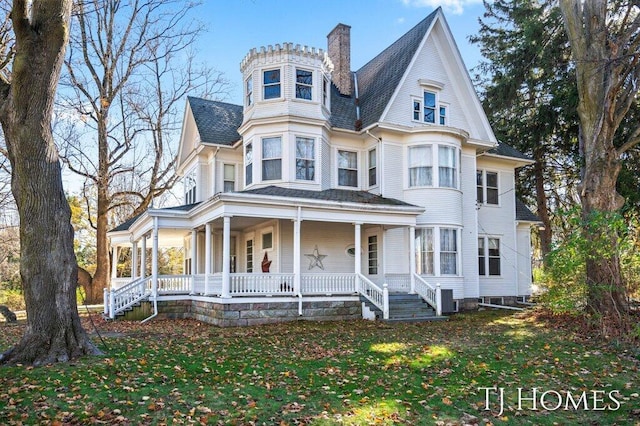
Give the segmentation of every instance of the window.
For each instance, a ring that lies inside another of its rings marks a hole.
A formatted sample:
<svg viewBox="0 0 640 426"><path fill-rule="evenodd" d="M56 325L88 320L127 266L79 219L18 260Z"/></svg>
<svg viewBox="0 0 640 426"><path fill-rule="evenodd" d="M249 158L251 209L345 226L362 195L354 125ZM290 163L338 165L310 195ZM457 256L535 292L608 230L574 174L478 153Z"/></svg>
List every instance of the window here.
<svg viewBox="0 0 640 426"><path fill-rule="evenodd" d="M252 174L253 154L252 143L248 143L245 148L245 185L250 185L252 182Z"/></svg>
<svg viewBox="0 0 640 426"><path fill-rule="evenodd" d="M486 204L499 205L498 182L498 173L480 170L477 170L477 202Z"/></svg>
<svg viewBox="0 0 640 426"><path fill-rule="evenodd" d="M328 79L325 77L323 77L322 95L323 103L324 106L328 107L329 83Z"/></svg>
<svg viewBox="0 0 640 426"><path fill-rule="evenodd" d="M478 251L479 275L484 276L488 275L491 276L498 276L501 274L500 247L500 241L498 238L484 237L478 237Z"/></svg>
<svg viewBox="0 0 640 426"><path fill-rule="evenodd" d="M252 273L253 271L253 239L251 239L246 241L246 272L248 273Z"/></svg>
<svg viewBox="0 0 640 426"><path fill-rule="evenodd" d="M263 250L272 249L273 247L273 232L269 232L267 233L262 234L262 248Z"/></svg>
<svg viewBox="0 0 640 426"><path fill-rule="evenodd" d="M449 228L440 228L440 275L453 275L457 274L457 230Z"/></svg>
<svg viewBox="0 0 640 426"><path fill-rule="evenodd" d="M338 186L358 187L357 170L357 152L338 150Z"/></svg>
<svg viewBox="0 0 640 426"><path fill-rule="evenodd" d="M454 147L444 146L439 146L439 186L444 187L457 188L457 176L456 157L457 151Z"/></svg>
<svg viewBox="0 0 640 426"><path fill-rule="evenodd" d="M424 122L429 123L436 123L436 93L425 91L424 94Z"/></svg>
<svg viewBox="0 0 640 426"><path fill-rule="evenodd" d="M315 146L314 139L300 137L296 137L296 179L312 181L315 179Z"/></svg>
<svg viewBox="0 0 640 426"><path fill-rule="evenodd" d="M420 100L414 100L413 103L413 120L420 121L421 119L422 104Z"/></svg>
<svg viewBox="0 0 640 426"><path fill-rule="evenodd" d="M312 100L312 72L306 70L296 69L296 87L295 85L296 97L297 99L301 99Z"/></svg>
<svg viewBox="0 0 640 426"><path fill-rule="evenodd" d="M280 98L281 94L280 77L280 72L279 68L274 70L268 70L263 72L263 99L271 99Z"/></svg>
<svg viewBox="0 0 640 426"><path fill-rule="evenodd" d="M409 187L422 186L432 186L432 150L431 146L418 146L409 148Z"/></svg>
<svg viewBox="0 0 640 426"><path fill-rule="evenodd" d="M375 148L368 152L368 173L369 187L377 185L377 152Z"/></svg>
<svg viewBox="0 0 640 426"><path fill-rule="evenodd" d="M192 204L196 202L196 187L195 170L185 176L184 182L185 200L185 204Z"/></svg>
<svg viewBox="0 0 640 426"><path fill-rule="evenodd" d="M277 180L281 179L282 148L281 143L281 137L262 138L262 180Z"/></svg>
<svg viewBox="0 0 640 426"><path fill-rule="evenodd" d="M438 101L438 93L431 91L423 91L423 98L412 98L412 116L413 120L427 123L443 125L443 126L448 125L448 106L445 104L440 104Z"/></svg>
<svg viewBox="0 0 640 426"><path fill-rule="evenodd" d="M415 240L416 272L421 275L434 275L434 256L433 233L433 228L421 228L416 230L415 235Z"/></svg>
<svg viewBox="0 0 640 426"><path fill-rule="evenodd" d="M224 164L223 192L231 192L235 191L235 165L231 164Z"/></svg>
<svg viewBox="0 0 640 426"><path fill-rule="evenodd" d="M246 81L245 87L246 93L246 105L247 107L252 105L253 103L253 82L252 77L249 77Z"/></svg>
<svg viewBox="0 0 640 426"><path fill-rule="evenodd" d="M369 275L378 275L378 249L377 236L373 235L368 237L368 271Z"/></svg>

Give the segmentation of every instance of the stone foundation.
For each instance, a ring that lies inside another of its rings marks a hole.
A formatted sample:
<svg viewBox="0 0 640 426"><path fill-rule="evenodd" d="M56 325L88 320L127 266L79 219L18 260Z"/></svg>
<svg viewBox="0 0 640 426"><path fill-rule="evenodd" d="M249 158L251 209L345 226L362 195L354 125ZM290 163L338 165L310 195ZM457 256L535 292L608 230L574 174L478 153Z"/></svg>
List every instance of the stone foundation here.
<svg viewBox="0 0 640 426"><path fill-rule="evenodd" d="M230 303L226 304L196 300L177 300L175 301L158 301L158 318L190 318L207 323L223 327L256 325L301 320L328 321L362 319L362 309L360 301L302 301L302 315L299 315L298 302L272 302Z"/></svg>

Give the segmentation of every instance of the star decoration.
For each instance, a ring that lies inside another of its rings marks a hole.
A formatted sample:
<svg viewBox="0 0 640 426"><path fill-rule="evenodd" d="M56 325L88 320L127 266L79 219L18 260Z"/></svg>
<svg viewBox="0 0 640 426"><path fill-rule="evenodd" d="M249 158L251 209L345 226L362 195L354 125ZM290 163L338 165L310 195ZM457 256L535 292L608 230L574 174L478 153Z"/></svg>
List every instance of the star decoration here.
<svg viewBox="0 0 640 426"><path fill-rule="evenodd" d="M310 262L308 269L310 270L316 267L320 268L320 269L324 270L324 266L322 262L322 260L328 255L321 255L319 252L317 245L316 245L314 250L313 253L309 254L305 254L306 257L309 258Z"/></svg>

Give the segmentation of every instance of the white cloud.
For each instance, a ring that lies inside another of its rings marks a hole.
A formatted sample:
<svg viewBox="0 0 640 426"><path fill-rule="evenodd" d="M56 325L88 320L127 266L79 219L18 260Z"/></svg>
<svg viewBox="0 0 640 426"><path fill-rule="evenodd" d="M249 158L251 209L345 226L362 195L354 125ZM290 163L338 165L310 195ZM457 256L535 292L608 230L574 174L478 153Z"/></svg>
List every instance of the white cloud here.
<svg viewBox="0 0 640 426"><path fill-rule="evenodd" d="M455 14L463 14L465 6L469 5L482 3L482 0L402 0L402 3L408 6L417 7L427 7L436 8L440 5L447 12Z"/></svg>
<svg viewBox="0 0 640 426"><path fill-rule="evenodd" d="M401 17L396 19L396 24L403 24L405 22L405 18L403 17Z"/></svg>

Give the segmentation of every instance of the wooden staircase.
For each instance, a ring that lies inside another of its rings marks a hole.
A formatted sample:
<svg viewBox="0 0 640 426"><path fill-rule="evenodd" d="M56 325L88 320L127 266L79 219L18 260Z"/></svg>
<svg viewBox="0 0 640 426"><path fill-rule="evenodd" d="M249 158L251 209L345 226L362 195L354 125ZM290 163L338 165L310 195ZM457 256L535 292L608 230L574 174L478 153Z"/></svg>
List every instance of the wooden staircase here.
<svg viewBox="0 0 640 426"><path fill-rule="evenodd" d="M392 322L415 322L436 321L447 320L447 316L437 316L434 308L427 304L418 294L394 293L389 293L389 319L383 321ZM367 299L362 296L360 298L375 314L377 319L382 320L383 316L381 310L374 305Z"/></svg>

